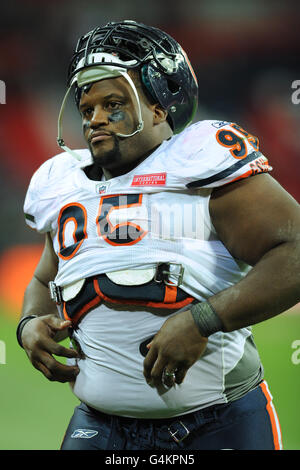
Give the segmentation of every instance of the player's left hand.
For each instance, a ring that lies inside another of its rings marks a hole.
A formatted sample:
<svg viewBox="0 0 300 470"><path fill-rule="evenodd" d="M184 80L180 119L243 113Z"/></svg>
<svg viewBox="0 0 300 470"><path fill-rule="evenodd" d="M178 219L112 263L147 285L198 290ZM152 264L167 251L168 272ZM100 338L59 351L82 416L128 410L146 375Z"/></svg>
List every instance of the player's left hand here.
<svg viewBox="0 0 300 470"><path fill-rule="evenodd" d="M205 350L207 343L207 338L201 336L190 311L188 310L177 314L167 319L152 341L146 346L149 350L144 361L144 375L148 385L156 387L162 386L172 387L175 383L180 385L183 381L188 370L201 356ZM176 374L172 376L172 371Z"/></svg>

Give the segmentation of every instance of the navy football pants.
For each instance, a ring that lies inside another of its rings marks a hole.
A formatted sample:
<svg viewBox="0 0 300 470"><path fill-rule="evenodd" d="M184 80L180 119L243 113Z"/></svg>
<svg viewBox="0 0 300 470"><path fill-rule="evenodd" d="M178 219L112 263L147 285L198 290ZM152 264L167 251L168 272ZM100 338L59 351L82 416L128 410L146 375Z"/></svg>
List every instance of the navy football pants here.
<svg viewBox="0 0 300 470"><path fill-rule="evenodd" d="M82 403L76 408L65 435L61 448L63 450L216 450L223 449L246 450L274 450L282 448L279 423L266 382L262 382L259 386L232 403L213 406L193 413L170 419L143 419L125 418L101 413Z"/></svg>

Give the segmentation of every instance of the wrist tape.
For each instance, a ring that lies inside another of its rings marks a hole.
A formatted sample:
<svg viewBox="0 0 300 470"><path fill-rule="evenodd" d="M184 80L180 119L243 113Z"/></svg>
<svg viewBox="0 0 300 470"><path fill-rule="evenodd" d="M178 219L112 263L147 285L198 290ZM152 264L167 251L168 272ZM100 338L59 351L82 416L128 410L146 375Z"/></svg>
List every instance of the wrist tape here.
<svg viewBox="0 0 300 470"><path fill-rule="evenodd" d="M207 337L216 332L220 331L224 331L224 326L218 315L210 304L206 301L207 302L203 302L195 304L191 307L191 311L192 315L201 335Z"/></svg>
<svg viewBox="0 0 300 470"><path fill-rule="evenodd" d="M19 345L23 348L23 345L21 337L22 337L22 333L23 329L27 322L31 320L32 319L37 317L37 315L28 315L21 319L17 327L16 334Z"/></svg>

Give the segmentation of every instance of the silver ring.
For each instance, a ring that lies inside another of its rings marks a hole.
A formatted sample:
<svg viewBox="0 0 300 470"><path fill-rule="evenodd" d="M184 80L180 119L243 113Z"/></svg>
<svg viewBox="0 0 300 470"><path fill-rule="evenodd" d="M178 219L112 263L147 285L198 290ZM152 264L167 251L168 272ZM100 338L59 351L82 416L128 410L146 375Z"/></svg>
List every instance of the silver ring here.
<svg viewBox="0 0 300 470"><path fill-rule="evenodd" d="M175 378L175 372L168 371L164 371L164 376L167 377L171 377Z"/></svg>
<svg viewBox="0 0 300 470"><path fill-rule="evenodd" d="M175 385L176 377L176 370L174 371L167 371L165 368L162 375L162 383L165 387L170 388L174 386ZM172 379L170 383L170 378ZM172 381L172 385L171 383ZM169 383L166 383L167 382Z"/></svg>

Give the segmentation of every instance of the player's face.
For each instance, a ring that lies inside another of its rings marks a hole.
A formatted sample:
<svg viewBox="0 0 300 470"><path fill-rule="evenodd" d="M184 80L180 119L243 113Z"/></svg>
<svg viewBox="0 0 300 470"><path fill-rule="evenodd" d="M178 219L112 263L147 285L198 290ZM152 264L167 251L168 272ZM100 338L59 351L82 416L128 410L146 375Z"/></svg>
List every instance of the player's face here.
<svg viewBox="0 0 300 470"><path fill-rule="evenodd" d="M153 138L154 122L153 105L149 104L143 94L139 93L144 125L143 131L132 137L124 138L117 136L118 133L125 134L130 134L136 130L138 122L137 105L134 94L128 82L122 77L98 81L82 93L79 107L82 118L84 136L92 154L96 164L102 168L105 173L109 172L111 176L115 176L126 173L136 166L157 144Z"/></svg>

